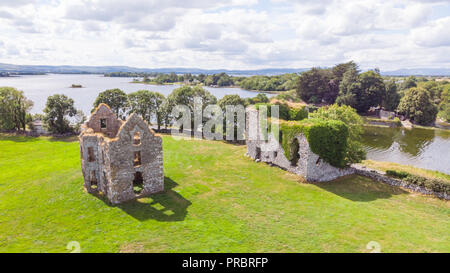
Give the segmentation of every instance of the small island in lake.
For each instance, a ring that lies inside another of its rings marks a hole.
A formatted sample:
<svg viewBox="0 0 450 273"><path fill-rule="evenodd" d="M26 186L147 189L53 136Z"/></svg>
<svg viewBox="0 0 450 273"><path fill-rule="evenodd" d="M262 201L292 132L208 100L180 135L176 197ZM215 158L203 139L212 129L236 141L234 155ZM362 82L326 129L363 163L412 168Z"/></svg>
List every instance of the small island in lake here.
<svg viewBox="0 0 450 273"><path fill-rule="evenodd" d="M84 87L80 84L73 84L72 83L71 88L81 88Z"/></svg>

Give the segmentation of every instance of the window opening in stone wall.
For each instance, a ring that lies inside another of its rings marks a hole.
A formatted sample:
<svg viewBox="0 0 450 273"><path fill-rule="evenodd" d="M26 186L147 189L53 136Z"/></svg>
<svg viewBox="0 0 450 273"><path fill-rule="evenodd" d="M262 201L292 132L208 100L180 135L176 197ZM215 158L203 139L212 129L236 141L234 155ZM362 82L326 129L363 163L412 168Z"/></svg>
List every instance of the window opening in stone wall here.
<svg viewBox="0 0 450 273"><path fill-rule="evenodd" d="M88 160L89 162L93 162L95 161L95 157L93 147L88 147Z"/></svg>
<svg viewBox="0 0 450 273"><path fill-rule="evenodd" d="M133 160L134 166L138 166L141 165L141 155L140 151L136 151L135 153L134 151L134 162Z"/></svg>
<svg viewBox="0 0 450 273"><path fill-rule="evenodd" d="M141 143L141 139L140 134L139 132L135 132L134 136L133 137L133 144L136 145L140 145Z"/></svg>
<svg viewBox="0 0 450 273"><path fill-rule="evenodd" d="M96 171L94 170L93 169L90 173L90 185L91 189L96 190L98 190L98 183L96 175Z"/></svg>
<svg viewBox="0 0 450 273"><path fill-rule="evenodd" d="M107 124L106 119L100 119L100 128L102 129L106 129L107 128Z"/></svg>

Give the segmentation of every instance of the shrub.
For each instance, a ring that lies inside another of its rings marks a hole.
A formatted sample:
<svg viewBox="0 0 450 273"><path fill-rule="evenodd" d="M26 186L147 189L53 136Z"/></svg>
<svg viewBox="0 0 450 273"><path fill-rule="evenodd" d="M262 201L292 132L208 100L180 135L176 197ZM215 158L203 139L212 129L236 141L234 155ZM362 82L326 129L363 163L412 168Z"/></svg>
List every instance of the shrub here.
<svg viewBox="0 0 450 273"><path fill-rule="evenodd" d="M389 176L397 178L404 178L408 176L409 174L409 173L402 171L388 170L387 169L386 174Z"/></svg>
<svg viewBox="0 0 450 273"><path fill-rule="evenodd" d="M440 192L450 194L450 183L439 179L433 179L427 178L420 176L411 174L403 171L387 170L386 173L389 176L393 177L398 178L407 183L412 185L416 185L431 190L435 192Z"/></svg>
<svg viewBox="0 0 450 273"><path fill-rule="evenodd" d="M266 103L261 103L255 104L255 107L258 111L262 105L267 107L267 117L271 116L271 106L275 106L275 105L279 106L279 119L285 120L287 121L292 120L296 120L298 121L304 119L308 117L308 113L305 107L299 108L300 109L290 107L286 104L285 104L278 102L274 104Z"/></svg>
<svg viewBox="0 0 450 273"><path fill-rule="evenodd" d="M308 118L308 111L304 105L303 107L299 108L290 108L289 111L289 120L295 120L299 121Z"/></svg>

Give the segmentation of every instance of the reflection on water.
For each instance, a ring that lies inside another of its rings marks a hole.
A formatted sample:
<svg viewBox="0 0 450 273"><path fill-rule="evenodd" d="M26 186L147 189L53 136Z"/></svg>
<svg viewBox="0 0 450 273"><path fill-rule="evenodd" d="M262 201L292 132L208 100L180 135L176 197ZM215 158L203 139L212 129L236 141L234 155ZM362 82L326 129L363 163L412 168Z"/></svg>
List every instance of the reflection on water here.
<svg viewBox="0 0 450 273"><path fill-rule="evenodd" d="M425 129L418 128L410 129L367 126L364 132L362 141L367 153L367 158L375 160L392 162L414 166L427 169L437 170L445 173L450 174L450 131Z"/></svg>

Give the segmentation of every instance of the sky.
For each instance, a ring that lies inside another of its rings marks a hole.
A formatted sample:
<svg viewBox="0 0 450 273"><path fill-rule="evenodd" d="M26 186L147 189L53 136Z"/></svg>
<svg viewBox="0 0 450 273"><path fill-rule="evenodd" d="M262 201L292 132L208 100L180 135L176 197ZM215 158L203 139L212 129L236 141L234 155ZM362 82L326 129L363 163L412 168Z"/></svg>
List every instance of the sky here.
<svg viewBox="0 0 450 273"><path fill-rule="evenodd" d="M178 67L212 69L245 69L326 67L352 60L358 63L362 69L378 68L385 71L407 68L450 68L450 0L392 0L388 1L374 0L165 0L87 0L75 1L53 0L0 0L0 62L15 64L62 65L122 65L146 68Z"/></svg>

